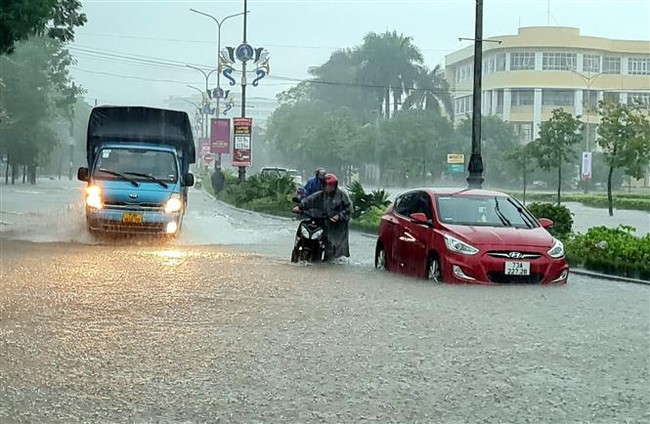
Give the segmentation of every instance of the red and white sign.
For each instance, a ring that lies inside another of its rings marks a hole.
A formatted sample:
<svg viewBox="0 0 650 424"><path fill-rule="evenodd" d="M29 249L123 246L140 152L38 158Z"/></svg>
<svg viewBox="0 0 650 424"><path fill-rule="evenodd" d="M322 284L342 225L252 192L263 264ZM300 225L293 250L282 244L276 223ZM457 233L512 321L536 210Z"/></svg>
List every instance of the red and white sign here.
<svg viewBox="0 0 650 424"><path fill-rule="evenodd" d="M250 167L252 164L252 147L251 143L252 135L252 118L233 118L234 136L234 142L232 160L232 165L238 167Z"/></svg>
<svg viewBox="0 0 650 424"><path fill-rule="evenodd" d="M581 177L583 181L591 180L592 176L592 152L582 152L582 164Z"/></svg>

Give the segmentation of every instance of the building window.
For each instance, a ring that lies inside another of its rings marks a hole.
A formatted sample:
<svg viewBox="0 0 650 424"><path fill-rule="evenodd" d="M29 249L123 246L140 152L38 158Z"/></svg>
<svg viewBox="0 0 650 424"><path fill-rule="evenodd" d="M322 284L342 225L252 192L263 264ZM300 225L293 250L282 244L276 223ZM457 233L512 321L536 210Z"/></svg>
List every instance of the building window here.
<svg viewBox="0 0 650 424"><path fill-rule="evenodd" d="M555 52L551 52L547 53L543 53L543 59L542 66L543 70L576 70L576 66L577 56L575 53Z"/></svg>
<svg viewBox="0 0 650 424"><path fill-rule="evenodd" d="M532 141L532 131L533 125L530 121L525 123L515 123L514 128L516 134L522 142L528 142Z"/></svg>
<svg viewBox="0 0 650 424"><path fill-rule="evenodd" d="M607 74L621 74L621 57L603 57L603 68L602 73Z"/></svg>
<svg viewBox="0 0 650 424"><path fill-rule="evenodd" d="M458 114L462 114L472 112L472 105L473 97L471 96L466 96L459 98L455 99L455 113Z"/></svg>
<svg viewBox="0 0 650 424"><path fill-rule="evenodd" d="M522 52L518 53L510 53L510 70L535 70L535 54L527 52Z"/></svg>
<svg viewBox="0 0 650 424"><path fill-rule="evenodd" d="M459 66L455 71L455 79L456 83L461 83L470 80L472 76L473 72L473 64L467 63Z"/></svg>
<svg viewBox="0 0 650 424"><path fill-rule="evenodd" d="M650 93L628 93L628 104L635 104L635 103L643 105L646 109L650 107Z"/></svg>
<svg viewBox="0 0 650 424"><path fill-rule="evenodd" d="M502 89L498 90L497 89L497 93L496 112L498 114L503 114L504 106L504 92Z"/></svg>
<svg viewBox="0 0 650 424"><path fill-rule="evenodd" d="M574 106L575 95L573 91L563 90L543 90L542 95L542 105L549 106Z"/></svg>
<svg viewBox="0 0 650 424"><path fill-rule="evenodd" d="M598 91L594 90L583 90L583 107L588 110L592 111L596 109L598 104Z"/></svg>
<svg viewBox="0 0 650 424"><path fill-rule="evenodd" d="M650 75L650 58L640 57L630 57L628 60L628 74L633 75Z"/></svg>
<svg viewBox="0 0 650 424"><path fill-rule="evenodd" d="M534 90L511 90L511 106L528 106L534 104Z"/></svg>
<svg viewBox="0 0 650 424"><path fill-rule="evenodd" d="M505 53L501 53L496 55L496 72L505 71L506 67L506 57Z"/></svg>
<svg viewBox="0 0 650 424"><path fill-rule="evenodd" d="M591 72L596 73L600 72L600 56L596 55L589 55L585 54L583 57L583 72Z"/></svg>
<svg viewBox="0 0 650 424"><path fill-rule="evenodd" d="M496 58L494 55L487 58L486 59L483 64L483 75L487 75L491 74L495 72Z"/></svg>
<svg viewBox="0 0 650 424"><path fill-rule="evenodd" d="M604 92L603 97L603 101L609 103L620 103L620 93L618 92Z"/></svg>

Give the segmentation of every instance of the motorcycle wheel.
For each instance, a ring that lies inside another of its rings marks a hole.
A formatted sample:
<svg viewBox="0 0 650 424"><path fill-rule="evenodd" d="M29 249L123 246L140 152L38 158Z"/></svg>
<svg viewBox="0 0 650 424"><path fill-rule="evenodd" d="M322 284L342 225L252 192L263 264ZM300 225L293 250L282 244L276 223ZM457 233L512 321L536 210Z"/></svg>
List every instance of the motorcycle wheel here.
<svg viewBox="0 0 650 424"><path fill-rule="evenodd" d="M292 263L296 263L299 262L299 253L297 248L295 248L292 250L291 257L291 261Z"/></svg>

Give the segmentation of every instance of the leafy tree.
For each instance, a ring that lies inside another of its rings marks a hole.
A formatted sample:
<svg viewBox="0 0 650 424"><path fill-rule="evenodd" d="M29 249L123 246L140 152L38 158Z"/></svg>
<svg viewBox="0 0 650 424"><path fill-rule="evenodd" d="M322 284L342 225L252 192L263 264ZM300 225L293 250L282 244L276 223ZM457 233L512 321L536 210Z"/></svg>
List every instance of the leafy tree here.
<svg viewBox="0 0 650 424"><path fill-rule="evenodd" d="M57 119L71 120L73 113L73 107L77 97L82 91L70 78L67 67L74 62L60 41L47 38L36 38L18 44L12 57L0 56L0 78L5 86L0 97L0 109L4 109L8 118L0 123L0 151L6 152L12 171L12 182L15 181L17 169L21 165L29 168L32 175L31 180L35 181L36 167L44 165L57 142L57 135L52 125Z"/></svg>
<svg viewBox="0 0 650 424"><path fill-rule="evenodd" d="M612 192L612 176L615 168L622 168L627 176L639 179L643 178L645 170L650 162L650 119L647 113L638 105L629 105L601 102L598 107L601 120L597 131L598 137L596 141L603 151L605 160L609 168L607 188L608 193L609 215L613 217Z"/></svg>
<svg viewBox="0 0 650 424"><path fill-rule="evenodd" d="M362 81L383 90L383 101L385 109L385 120L390 117L391 95L393 99L393 111L397 112L399 104L406 91L414 85L418 72L416 65L423 63L423 57L419 48L414 45L411 38L393 31L381 34L369 33L364 38L364 42L360 49L360 56L362 61L361 72Z"/></svg>
<svg viewBox="0 0 650 424"><path fill-rule="evenodd" d="M432 110L437 113L446 112L448 116L453 116L454 112L452 100L449 89L449 85L439 65L437 65L433 70L429 70L426 66L419 66L415 82L415 88L411 89L404 102L403 109L409 109L413 107L421 109Z"/></svg>
<svg viewBox="0 0 650 424"><path fill-rule="evenodd" d="M547 170L552 169L557 169L558 176L557 195L557 204L561 205L562 171L562 164L576 158L575 147L582 139L582 132L583 124L578 118L560 108L552 110L552 116L550 120L541 124L540 137L536 140L532 142L532 151L540 168Z"/></svg>
<svg viewBox="0 0 650 424"><path fill-rule="evenodd" d="M34 35L38 36L45 35L64 42L73 40L75 27L83 26L87 21L86 15L80 12L81 6L80 0L4 0L0 9L0 55L14 52L16 42L23 41Z"/></svg>
<svg viewBox="0 0 650 424"><path fill-rule="evenodd" d="M515 169L518 169L522 177L523 191L523 203L526 204L527 177L532 170L533 164L533 156L531 146L531 144L519 145L505 154L505 159L513 164Z"/></svg>
<svg viewBox="0 0 650 424"><path fill-rule="evenodd" d="M481 132L482 144L482 154L486 178L492 186L499 186L508 185L513 182L513 170L504 165L504 155L509 152L513 151L518 145L517 138L512 124L505 122L496 116L486 116L482 118L482 128ZM471 152L472 119L464 119L460 124L458 128L458 133L462 141L462 150L468 158Z"/></svg>

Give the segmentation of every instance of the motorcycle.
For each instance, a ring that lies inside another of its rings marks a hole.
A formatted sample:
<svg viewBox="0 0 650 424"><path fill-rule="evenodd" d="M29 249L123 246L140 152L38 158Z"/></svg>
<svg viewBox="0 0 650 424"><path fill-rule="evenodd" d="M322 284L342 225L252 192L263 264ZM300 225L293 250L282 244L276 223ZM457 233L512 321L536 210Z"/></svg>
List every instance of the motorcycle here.
<svg viewBox="0 0 650 424"><path fill-rule="evenodd" d="M296 263L301 261L314 262L322 262L325 260L326 246L326 238L324 221L329 218L326 214L317 209L306 210L301 212L302 218L298 228L294 245L291 256L291 262Z"/></svg>

